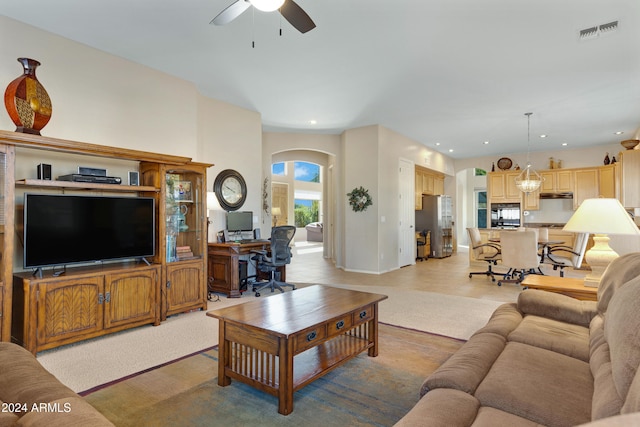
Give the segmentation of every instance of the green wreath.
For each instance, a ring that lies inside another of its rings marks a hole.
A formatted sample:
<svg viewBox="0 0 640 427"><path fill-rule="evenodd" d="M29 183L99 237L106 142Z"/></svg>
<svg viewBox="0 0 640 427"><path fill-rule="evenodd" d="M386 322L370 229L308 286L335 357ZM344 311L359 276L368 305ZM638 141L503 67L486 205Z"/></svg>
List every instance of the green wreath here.
<svg viewBox="0 0 640 427"><path fill-rule="evenodd" d="M346 193L349 198L349 203L352 207L353 211L358 212L364 211L368 207L372 205L372 200L367 190L361 186L353 189L350 193Z"/></svg>

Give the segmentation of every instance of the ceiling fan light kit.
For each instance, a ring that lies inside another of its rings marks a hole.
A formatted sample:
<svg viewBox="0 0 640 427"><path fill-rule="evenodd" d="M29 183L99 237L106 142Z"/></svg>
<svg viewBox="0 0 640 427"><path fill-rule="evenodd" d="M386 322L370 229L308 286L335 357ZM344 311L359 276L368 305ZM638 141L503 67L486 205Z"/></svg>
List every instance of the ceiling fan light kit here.
<svg viewBox="0 0 640 427"><path fill-rule="evenodd" d="M293 0L237 0L228 6L213 19L209 24L220 25L225 25L234 20L252 6L262 11L269 12L275 11L279 9L280 14L295 28L301 33L305 33L315 28L316 25L306 12Z"/></svg>
<svg viewBox="0 0 640 427"><path fill-rule="evenodd" d="M280 8L284 2L284 0L250 0L251 4L256 8L261 11L267 12L271 12L276 10Z"/></svg>

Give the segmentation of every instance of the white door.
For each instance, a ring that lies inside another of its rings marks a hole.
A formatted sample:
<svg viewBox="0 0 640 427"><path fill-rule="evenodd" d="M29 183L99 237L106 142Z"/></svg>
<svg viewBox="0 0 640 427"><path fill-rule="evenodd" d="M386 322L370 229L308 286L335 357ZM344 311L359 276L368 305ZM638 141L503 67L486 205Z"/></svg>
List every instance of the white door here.
<svg viewBox="0 0 640 427"><path fill-rule="evenodd" d="M399 204L400 208L399 217L399 267L414 264L416 256L415 221L415 199L414 194L415 188L415 168L413 163L409 161L400 159L399 164L399 180L400 184L399 193Z"/></svg>

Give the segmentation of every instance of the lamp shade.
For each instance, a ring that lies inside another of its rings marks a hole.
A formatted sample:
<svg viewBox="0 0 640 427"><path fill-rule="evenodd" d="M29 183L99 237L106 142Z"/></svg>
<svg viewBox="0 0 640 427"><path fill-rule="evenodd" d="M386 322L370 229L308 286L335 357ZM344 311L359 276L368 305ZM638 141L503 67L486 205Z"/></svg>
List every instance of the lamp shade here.
<svg viewBox="0 0 640 427"><path fill-rule="evenodd" d="M608 198L585 199L566 224L563 230L571 232L616 235L640 235L640 231L637 226L622 205L617 199Z"/></svg>
<svg viewBox="0 0 640 427"><path fill-rule="evenodd" d="M207 210L211 211L212 210L222 210L222 209L218 200L214 192L207 192Z"/></svg>
<svg viewBox="0 0 640 427"><path fill-rule="evenodd" d="M284 2L284 0L250 0L251 4L256 8L260 10L265 12L269 12L274 11L280 8Z"/></svg>
<svg viewBox="0 0 640 427"><path fill-rule="evenodd" d="M279 216L281 215L281 211L280 207L273 207L272 210L272 215L275 216Z"/></svg>

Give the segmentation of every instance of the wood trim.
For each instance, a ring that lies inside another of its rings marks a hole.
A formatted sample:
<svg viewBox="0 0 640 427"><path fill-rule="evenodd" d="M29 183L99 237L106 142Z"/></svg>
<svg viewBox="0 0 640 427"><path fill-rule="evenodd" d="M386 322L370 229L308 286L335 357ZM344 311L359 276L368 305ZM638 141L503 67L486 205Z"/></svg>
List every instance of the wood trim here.
<svg viewBox="0 0 640 427"><path fill-rule="evenodd" d="M36 148L51 151L81 154L103 157L121 159L180 165L190 163L192 159L188 157L162 154L137 150L73 141L23 133L0 130L0 142L11 145L28 148Z"/></svg>

